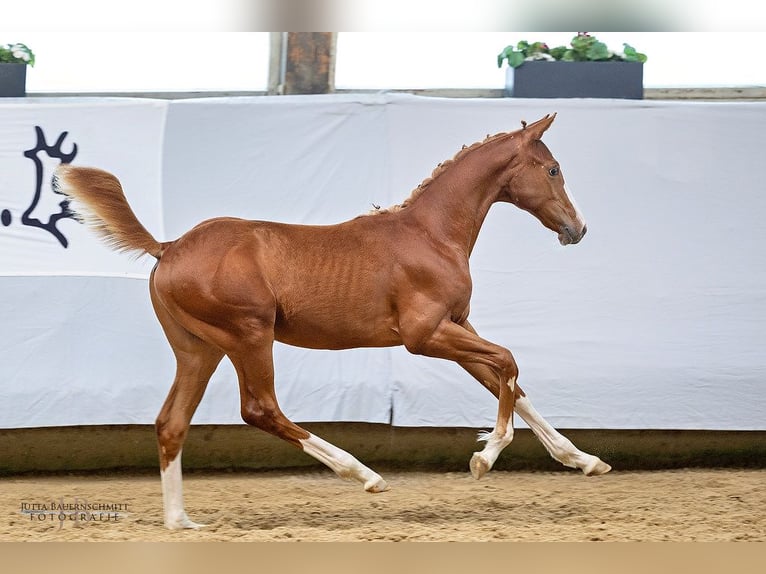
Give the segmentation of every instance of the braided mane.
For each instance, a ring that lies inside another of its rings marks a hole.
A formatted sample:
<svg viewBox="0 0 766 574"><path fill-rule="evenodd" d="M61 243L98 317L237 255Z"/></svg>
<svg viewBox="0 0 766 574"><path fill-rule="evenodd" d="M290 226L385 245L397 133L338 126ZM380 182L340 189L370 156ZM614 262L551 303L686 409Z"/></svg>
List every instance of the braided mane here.
<svg viewBox="0 0 766 574"><path fill-rule="evenodd" d="M373 215L398 212L409 207L416 198L424 192L433 181L440 175L471 152L488 144L508 136L517 132L501 132L493 135L488 134L484 140L474 143L469 146L464 145L452 158L438 164L429 177L423 180L402 203L391 206L387 208L382 208L375 206L373 210L363 215Z"/></svg>

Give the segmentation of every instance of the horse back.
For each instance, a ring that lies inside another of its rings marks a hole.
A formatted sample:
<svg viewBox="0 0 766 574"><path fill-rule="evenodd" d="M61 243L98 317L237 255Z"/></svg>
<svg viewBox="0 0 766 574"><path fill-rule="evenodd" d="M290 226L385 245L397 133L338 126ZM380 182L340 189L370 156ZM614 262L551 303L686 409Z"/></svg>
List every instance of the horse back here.
<svg viewBox="0 0 766 574"><path fill-rule="evenodd" d="M245 334L260 325L272 325L275 339L297 346L332 349L365 346L385 346L401 344L396 323L397 282L390 279L401 267L397 262L397 242L389 239L395 235L385 222L364 218L330 226L310 226L227 218L218 218L203 222L167 246L153 275L153 287L158 297L170 312L190 324L196 321L219 324L224 331Z"/></svg>

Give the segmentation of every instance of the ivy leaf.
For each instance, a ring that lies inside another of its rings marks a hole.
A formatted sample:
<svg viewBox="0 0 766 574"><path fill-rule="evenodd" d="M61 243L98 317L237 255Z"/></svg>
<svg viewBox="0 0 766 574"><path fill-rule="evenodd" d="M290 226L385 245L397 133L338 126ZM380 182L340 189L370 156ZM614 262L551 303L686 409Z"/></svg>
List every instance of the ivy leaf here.
<svg viewBox="0 0 766 574"><path fill-rule="evenodd" d="M514 52L508 56L508 60L510 67L517 68L523 64L525 59L524 55L520 52Z"/></svg>
<svg viewBox="0 0 766 574"><path fill-rule="evenodd" d="M508 45L497 57L497 64L500 69L505 59L509 57L509 56L514 50L513 46Z"/></svg>
<svg viewBox="0 0 766 574"><path fill-rule="evenodd" d="M577 61L577 53L574 51L576 50L568 49L566 50L565 50L561 57L561 60L570 62Z"/></svg>
<svg viewBox="0 0 766 574"><path fill-rule="evenodd" d="M645 54L637 52L633 47L626 43L623 43L624 51L625 61L635 62L639 62L643 63L647 61L647 57Z"/></svg>
<svg viewBox="0 0 766 574"><path fill-rule="evenodd" d="M596 38L592 36L586 35L576 35L571 41L571 45L575 52L584 57L592 45L597 42Z"/></svg>
<svg viewBox="0 0 766 574"><path fill-rule="evenodd" d="M586 55L587 59L596 61L601 60L605 60L609 59L609 52L607 47L604 43L599 41L595 41L589 45Z"/></svg>
<svg viewBox="0 0 766 574"><path fill-rule="evenodd" d="M497 59L498 67L502 67L503 61L507 60L509 65L514 68L520 66L524 61L526 56L523 52L515 50L512 46L508 46L498 55Z"/></svg>
<svg viewBox="0 0 766 574"><path fill-rule="evenodd" d="M554 48L549 51L550 55L556 60L561 60L567 50L567 48L563 46L559 46Z"/></svg>

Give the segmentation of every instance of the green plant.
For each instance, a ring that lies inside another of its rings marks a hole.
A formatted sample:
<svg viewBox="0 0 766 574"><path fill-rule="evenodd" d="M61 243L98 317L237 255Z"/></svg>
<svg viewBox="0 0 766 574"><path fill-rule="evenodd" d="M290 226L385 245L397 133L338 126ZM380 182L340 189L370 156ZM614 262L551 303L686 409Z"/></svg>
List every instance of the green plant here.
<svg viewBox="0 0 766 574"><path fill-rule="evenodd" d="M497 57L498 67L502 67L504 60L513 68L521 66L527 60L573 61L617 61L646 62L647 56L626 43L623 44L623 53L617 53L610 50L605 44L586 32L579 32L571 41L569 47L561 46L550 48L543 42L536 42L530 43L525 40L520 41L516 46L508 45Z"/></svg>
<svg viewBox="0 0 766 574"><path fill-rule="evenodd" d="M4 46L0 46L0 63L19 63L26 64L33 67L35 63L35 55L29 47L21 43L16 43L14 44L8 44Z"/></svg>

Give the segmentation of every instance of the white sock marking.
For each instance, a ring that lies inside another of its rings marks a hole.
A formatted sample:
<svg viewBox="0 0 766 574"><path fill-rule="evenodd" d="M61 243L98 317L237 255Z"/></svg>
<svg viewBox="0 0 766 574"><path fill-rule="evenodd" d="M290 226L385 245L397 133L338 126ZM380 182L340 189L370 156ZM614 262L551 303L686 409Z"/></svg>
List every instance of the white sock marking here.
<svg viewBox="0 0 766 574"><path fill-rule="evenodd" d="M364 489L370 492L380 492L388 488L386 482L376 473L364 465L350 454L315 435L311 434L308 439L299 440L304 451L327 466L343 479L353 479L363 483Z"/></svg>
<svg viewBox="0 0 766 574"><path fill-rule="evenodd" d="M178 454L168 465L165 470L161 470L161 478L163 498L164 516L165 526L170 529L198 528L202 525L192 522L188 517L184 509L183 496L182 479L181 450Z"/></svg>
<svg viewBox="0 0 766 574"><path fill-rule="evenodd" d="M493 466L503 449L507 447L512 441L514 436L513 421L513 411L511 411L509 418L506 422L504 434L500 434L496 426L491 433L480 433L478 441L486 441L486 445L480 453L476 453L487 462L489 469ZM512 377L506 382L511 392L515 390L516 377Z"/></svg>
<svg viewBox="0 0 766 574"><path fill-rule="evenodd" d="M515 403L515 410L529 426L554 459L571 468L579 468L586 474L603 474L612 468L598 458L577 449L571 441L562 435L547 422L535 409L527 397L518 397Z"/></svg>

